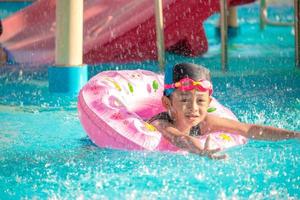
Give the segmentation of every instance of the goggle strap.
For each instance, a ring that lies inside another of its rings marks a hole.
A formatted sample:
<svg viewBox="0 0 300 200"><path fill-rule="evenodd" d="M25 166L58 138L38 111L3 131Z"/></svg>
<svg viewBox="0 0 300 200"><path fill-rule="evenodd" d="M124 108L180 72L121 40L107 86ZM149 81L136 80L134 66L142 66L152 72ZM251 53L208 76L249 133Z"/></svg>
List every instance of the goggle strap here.
<svg viewBox="0 0 300 200"><path fill-rule="evenodd" d="M175 83L170 84L166 84L164 85L164 89L169 89L180 88L182 86L182 82L188 81L186 82L192 82L193 87L194 86L197 86L204 90L208 90L209 91L209 95L211 95L213 92L211 83L206 80L200 79L202 80L196 81L192 80L188 78L185 78ZM206 82L210 83L208 84L208 86ZM207 86L209 87L204 87Z"/></svg>
<svg viewBox="0 0 300 200"><path fill-rule="evenodd" d="M175 88L175 84L173 83L171 84L166 84L164 85L164 89L171 89Z"/></svg>

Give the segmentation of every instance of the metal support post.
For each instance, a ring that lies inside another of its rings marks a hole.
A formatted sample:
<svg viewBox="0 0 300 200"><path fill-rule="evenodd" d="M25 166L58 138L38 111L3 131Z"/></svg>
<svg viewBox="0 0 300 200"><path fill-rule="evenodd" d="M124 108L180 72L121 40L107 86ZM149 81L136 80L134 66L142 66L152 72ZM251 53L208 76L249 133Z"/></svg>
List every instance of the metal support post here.
<svg viewBox="0 0 300 200"><path fill-rule="evenodd" d="M300 30L299 32L300 26L300 0L294 0L294 19L295 37L295 64L297 68L300 68L300 36Z"/></svg>
<svg viewBox="0 0 300 200"><path fill-rule="evenodd" d="M227 31L227 14L228 10L227 5L227 0L220 0L220 14L221 38L221 57L222 71L224 72L228 70L228 63L227 46L227 36L228 38Z"/></svg>
<svg viewBox="0 0 300 200"><path fill-rule="evenodd" d="M155 2L155 11L156 27L156 31L157 43L156 41L157 46L158 56L158 60L160 67L161 71L164 71L165 59L165 55L164 36L164 28L163 23L162 0L154 0Z"/></svg>

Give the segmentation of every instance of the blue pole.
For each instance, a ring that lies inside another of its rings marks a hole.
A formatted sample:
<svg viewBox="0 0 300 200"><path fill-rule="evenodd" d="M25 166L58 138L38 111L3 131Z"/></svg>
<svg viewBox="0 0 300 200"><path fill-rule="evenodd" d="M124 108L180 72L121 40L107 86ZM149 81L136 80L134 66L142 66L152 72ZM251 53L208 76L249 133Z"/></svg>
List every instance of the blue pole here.
<svg viewBox="0 0 300 200"><path fill-rule="evenodd" d="M88 69L87 65L84 65L80 66L52 66L48 68L49 82L49 91L53 93L63 93L74 94L78 93L83 86L84 86L88 79Z"/></svg>

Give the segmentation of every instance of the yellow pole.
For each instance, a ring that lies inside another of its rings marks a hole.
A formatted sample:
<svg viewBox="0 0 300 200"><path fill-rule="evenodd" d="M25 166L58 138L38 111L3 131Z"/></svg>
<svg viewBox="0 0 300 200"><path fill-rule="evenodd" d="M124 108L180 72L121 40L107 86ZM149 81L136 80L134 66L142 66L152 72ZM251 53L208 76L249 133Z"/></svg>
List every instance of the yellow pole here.
<svg viewBox="0 0 300 200"><path fill-rule="evenodd" d="M157 46L158 56L158 60L160 67L161 71L164 71L165 60L165 56L164 37L164 30L163 23L162 0L154 0L155 2L155 11L156 27L156 31L157 43L156 41Z"/></svg>
<svg viewBox="0 0 300 200"><path fill-rule="evenodd" d="M56 35L55 62L57 66L75 66L82 65L83 43L83 0L56 0Z"/></svg>
<svg viewBox="0 0 300 200"><path fill-rule="evenodd" d="M49 91L53 93L64 93L77 94L87 81L88 79L88 66L83 64L83 0L56 0L56 30L55 53L55 66L49 66L48 71L49 87Z"/></svg>
<svg viewBox="0 0 300 200"><path fill-rule="evenodd" d="M237 8L235 7L229 7L229 8L228 12L229 10L228 21L228 26L233 27L238 27L238 22L237 17L238 19Z"/></svg>

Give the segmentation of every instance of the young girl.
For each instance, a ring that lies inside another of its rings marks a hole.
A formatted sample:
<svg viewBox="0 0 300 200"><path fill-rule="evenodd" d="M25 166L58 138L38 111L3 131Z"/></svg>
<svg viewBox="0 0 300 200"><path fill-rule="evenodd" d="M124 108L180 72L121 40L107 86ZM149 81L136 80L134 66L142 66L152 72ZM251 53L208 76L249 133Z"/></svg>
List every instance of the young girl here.
<svg viewBox="0 0 300 200"><path fill-rule="evenodd" d="M215 154L221 150L219 149L211 149L211 140L209 136L207 138L204 146L202 146L196 136L207 134L216 131L234 132L248 138L262 140L274 140L272 141L294 138L300 138L300 133L295 131L290 131L273 127L244 123L207 114L207 110L210 103L213 90L210 78L210 73L208 69L194 64L186 63L182 63L174 66L165 72L164 96L162 98L162 103L167 111L159 114L151 118L149 122L157 128L162 133L165 138L178 147L193 153L207 156L211 158L220 159L226 158L226 155L221 155Z"/></svg>

